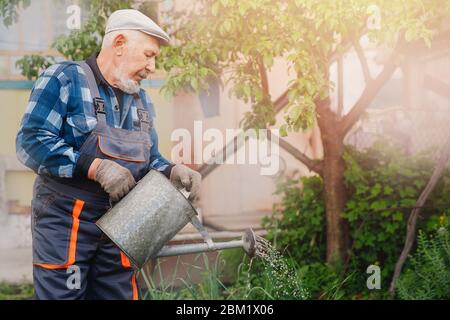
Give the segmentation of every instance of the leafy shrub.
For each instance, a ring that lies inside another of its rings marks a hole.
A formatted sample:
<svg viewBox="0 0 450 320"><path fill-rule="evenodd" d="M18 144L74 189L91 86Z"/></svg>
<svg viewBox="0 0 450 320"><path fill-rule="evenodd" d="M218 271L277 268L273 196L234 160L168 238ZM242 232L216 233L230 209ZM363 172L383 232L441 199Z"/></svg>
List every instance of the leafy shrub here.
<svg viewBox="0 0 450 320"><path fill-rule="evenodd" d="M299 275L303 282L306 289L310 290L312 299L329 299L338 300L344 298L346 294L344 287L348 281L352 280L353 274L349 274L343 279L340 274L339 270L324 263L312 263L314 264L304 265L299 268Z"/></svg>
<svg viewBox="0 0 450 320"><path fill-rule="evenodd" d="M432 173L434 164L425 153L412 157L407 157L394 146L381 141L371 148L362 152L348 147L345 155L346 165L345 179L350 196L343 214L350 226L350 235L353 242L350 253L353 267L363 272L370 264L376 264L381 267L382 287L387 288L397 260L404 245L407 221L409 216ZM419 227L423 227L427 232L432 230L436 222L427 224L424 218L432 216L446 215L450 207L448 201L450 197L450 175L448 170L421 211L421 219L419 219ZM364 285L366 274L359 272L362 276L358 284Z"/></svg>
<svg viewBox="0 0 450 320"><path fill-rule="evenodd" d="M263 225L268 232L267 239L273 242L276 247L295 260L304 264L314 263L325 259L326 246L325 209L323 193L323 183L321 177L303 177L290 179L284 183L280 183L275 194L282 194L283 196L281 203L274 206L274 215L263 218Z"/></svg>
<svg viewBox="0 0 450 320"><path fill-rule="evenodd" d="M420 230L418 237L418 246L416 252L410 257L408 266L406 267L397 283L397 293L401 299L450 299L450 237L448 228L441 227L436 233L428 237Z"/></svg>
<svg viewBox="0 0 450 320"><path fill-rule="evenodd" d="M28 300L33 298L34 294L34 289L32 284L26 283L14 283L0 282L0 300Z"/></svg>
<svg viewBox="0 0 450 320"><path fill-rule="evenodd" d="M298 264L302 265L305 283L315 297L322 298L360 298L385 297L396 262L404 244L407 220L419 196L429 179L435 164L424 153L413 157L404 155L394 146L381 141L371 148L361 152L348 146L344 158L346 162L345 181L349 197L343 215L349 225L350 238L352 242L347 265L339 270L333 270L324 265L326 249L325 214L323 183L320 177L302 177L294 176L279 185L277 192L283 196L280 204L274 205L274 215L263 220L263 225L268 231L268 239L275 243L280 251L292 257ZM417 226L427 233L439 226L450 226L450 204L450 170L447 170L422 209ZM367 267L374 264L381 267L381 292L376 292L366 289Z"/></svg>

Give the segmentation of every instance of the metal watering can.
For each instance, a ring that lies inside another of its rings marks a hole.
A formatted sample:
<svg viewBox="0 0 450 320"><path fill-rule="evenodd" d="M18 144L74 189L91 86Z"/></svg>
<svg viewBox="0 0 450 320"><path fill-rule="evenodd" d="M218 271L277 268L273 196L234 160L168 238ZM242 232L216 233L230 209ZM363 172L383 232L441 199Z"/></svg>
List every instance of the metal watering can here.
<svg viewBox="0 0 450 320"><path fill-rule="evenodd" d="M140 180L134 188L121 200L99 219L96 224L126 255L136 268L140 268L148 261L153 258L203 252L242 247L248 255L253 256L255 252L255 235L250 228L244 233L241 240L214 243L198 218L198 213L181 191L177 190L165 176L156 170L150 170L148 174ZM203 237L205 243L166 246L166 243L170 240L189 222L193 224Z"/></svg>

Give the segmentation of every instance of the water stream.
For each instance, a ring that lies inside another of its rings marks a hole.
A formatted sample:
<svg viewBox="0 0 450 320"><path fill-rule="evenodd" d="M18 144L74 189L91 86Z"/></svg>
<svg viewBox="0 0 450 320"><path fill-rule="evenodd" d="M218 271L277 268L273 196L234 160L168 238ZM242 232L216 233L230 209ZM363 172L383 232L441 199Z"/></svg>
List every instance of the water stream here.
<svg viewBox="0 0 450 320"><path fill-rule="evenodd" d="M264 270L270 278L271 285L270 288L270 293L274 299L299 299L303 300L308 298L308 292L304 289L296 275L296 270L288 264L285 258L279 251L274 248L270 242L262 237L255 235L255 257L261 258L264 266ZM249 262L248 276L249 278L253 262L253 258ZM246 284L248 285L247 292L250 292L250 281Z"/></svg>

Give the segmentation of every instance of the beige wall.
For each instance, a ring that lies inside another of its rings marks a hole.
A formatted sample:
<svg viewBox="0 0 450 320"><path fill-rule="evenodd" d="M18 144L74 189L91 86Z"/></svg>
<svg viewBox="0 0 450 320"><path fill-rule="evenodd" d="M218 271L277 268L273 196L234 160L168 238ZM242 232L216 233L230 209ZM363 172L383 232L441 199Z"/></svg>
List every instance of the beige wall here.
<svg viewBox="0 0 450 320"><path fill-rule="evenodd" d="M0 121L0 154L15 155L15 139L17 131L19 127L22 116L25 110L31 90L9 89L0 89L0 99L2 107Z"/></svg>
<svg viewBox="0 0 450 320"><path fill-rule="evenodd" d="M10 156L7 158L15 160L15 140L22 116L25 110L29 96L31 90L13 89L2 89L0 92L0 99L2 107L2 117L0 117L0 155L5 156ZM7 201L18 200L20 205L29 206L31 201L32 191L32 186L36 175L31 171L8 171L5 175L5 189Z"/></svg>
<svg viewBox="0 0 450 320"><path fill-rule="evenodd" d="M146 88L147 93L148 93L152 100L155 108L156 117L155 122L155 126L158 134L159 142L159 151L165 158L170 159L170 155L171 149L172 144L170 140L170 135L173 129L174 125L173 121L174 117L174 110L172 104L172 99L167 98L159 93L159 88Z"/></svg>

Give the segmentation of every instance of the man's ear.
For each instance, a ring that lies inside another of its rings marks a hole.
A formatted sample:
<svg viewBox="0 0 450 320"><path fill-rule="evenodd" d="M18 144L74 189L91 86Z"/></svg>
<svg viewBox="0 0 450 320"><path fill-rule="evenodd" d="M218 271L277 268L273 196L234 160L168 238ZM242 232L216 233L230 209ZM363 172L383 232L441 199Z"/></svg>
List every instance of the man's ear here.
<svg viewBox="0 0 450 320"><path fill-rule="evenodd" d="M118 34L114 39L112 45L114 49L116 49L117 54L120 55L122 54L123 47L124 47L127 40L125 36L122 34Z"/></svg>

